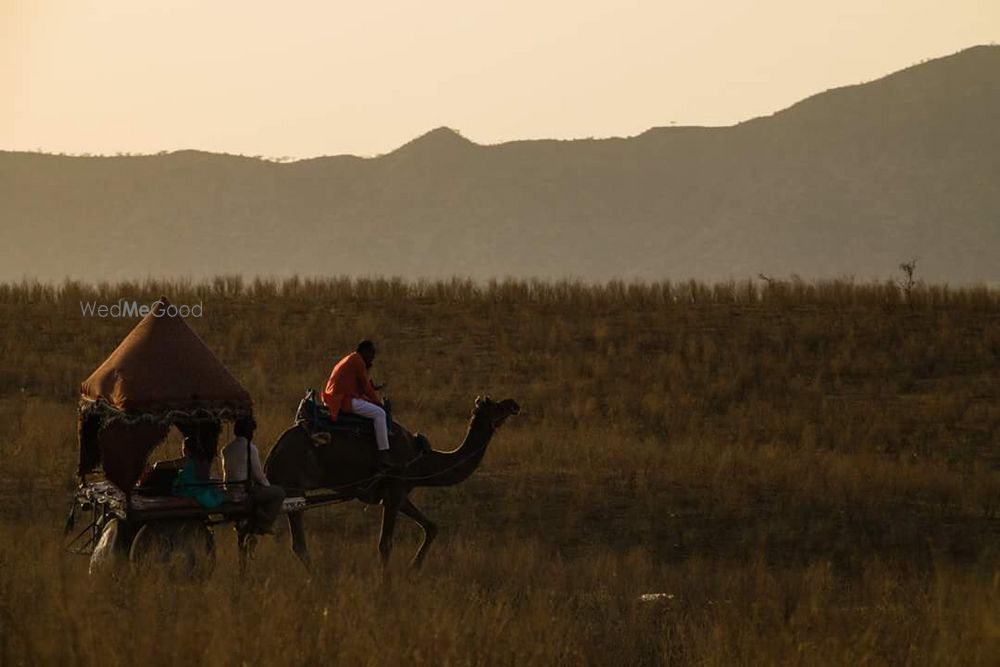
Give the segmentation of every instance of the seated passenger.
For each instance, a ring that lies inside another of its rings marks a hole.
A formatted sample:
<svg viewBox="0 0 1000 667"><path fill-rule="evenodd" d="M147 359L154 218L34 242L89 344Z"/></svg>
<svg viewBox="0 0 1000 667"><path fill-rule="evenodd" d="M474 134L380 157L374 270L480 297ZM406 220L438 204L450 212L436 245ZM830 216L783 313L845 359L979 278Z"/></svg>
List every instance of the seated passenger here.
<svg viewBox="0 0 1000 667"><path fill-rule="evenodd" d="M253 475L253 483L249 489L254 508L254 516L251 525L253 532L260 534L273 534L273 524L280 513L285 496L285 492L281 487L270 484L264 473L260 461L258 451L252 439L257 424L252 417L243 417L236 420L233 427L235 438L222 449L224 480L230 489L246 483L249 478L247 461L248 449L250 458L249 472Z"/></svg>
<svg viewBox="0 0 1000 667"><path fill-rule="evenodd" d="M182 446L182 452L184 456L184 462L172 485L174 495L194 498L202 507L215 508L221 505L225 499L222 491L211 484L210 474L211 466L211 460L205 460L197 443L192 437L185 437Z"/></svg>

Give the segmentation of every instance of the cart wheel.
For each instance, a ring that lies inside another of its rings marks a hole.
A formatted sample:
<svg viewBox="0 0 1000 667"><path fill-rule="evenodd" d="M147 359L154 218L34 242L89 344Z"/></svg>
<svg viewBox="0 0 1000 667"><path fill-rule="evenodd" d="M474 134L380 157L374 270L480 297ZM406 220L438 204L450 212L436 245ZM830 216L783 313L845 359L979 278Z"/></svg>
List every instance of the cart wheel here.
<svg viewBox="0 0 1000 667"><path fill-rule="evenodd" d="M170 576L184 579L193 578L203 578L209 576L214 568L215 554L213 533L201 520L165 520L148 523L142 527L136 535L130 551L130 558L134 571L140 573L151 567L163 568Z"/></svg>
<svg viewBox="0 0 1000 667"><path fill-rule="evenodd" d="M101 536L91 555L89 566L89 574L97 576L112 575L118 574L128 562L130 550L135 534L134 528L117 518L112 518L105 523L101 532Z"/></svg>

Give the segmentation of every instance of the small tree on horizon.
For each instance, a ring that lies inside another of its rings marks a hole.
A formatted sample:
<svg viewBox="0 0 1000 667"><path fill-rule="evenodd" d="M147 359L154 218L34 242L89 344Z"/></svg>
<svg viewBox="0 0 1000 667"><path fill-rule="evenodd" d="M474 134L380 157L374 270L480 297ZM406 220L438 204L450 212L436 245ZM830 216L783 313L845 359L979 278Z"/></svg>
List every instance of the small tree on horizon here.
<svg viewBox="0 0 1000 667"><path fill-rule="evenodd" d="M912 290L916 283L914 276L917 262L917 257L910 260L899 264L899 268L903 274L903 278L896 282L905 295L906 301L912 308Z"/></svg>

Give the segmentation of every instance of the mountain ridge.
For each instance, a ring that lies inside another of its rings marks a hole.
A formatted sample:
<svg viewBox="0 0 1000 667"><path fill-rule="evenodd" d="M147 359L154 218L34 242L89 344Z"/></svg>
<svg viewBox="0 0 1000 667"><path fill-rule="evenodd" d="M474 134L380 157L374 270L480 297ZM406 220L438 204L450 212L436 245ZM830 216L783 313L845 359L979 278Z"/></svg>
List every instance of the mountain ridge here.
<svg viewBox="0 0 1000 667"><path fill-rule="evenodd" d="M0 243L10 248L0 269L0 280L24 276L106 278L183 274L198 277L227 271L269 274L387 274L413 278L450 276L609 279L724 279L758 274L874 278L892 273L900 261L919 256L918 276L954 282L1000 281L1000 46L982 46L916 65L869 82L824 91L772 114L721 127L691 126L653 128L629 138L514 141L481 145L446 127L436 128L384 155L368 158L340 154L285 163L191 150L151 156L65 157L0 151Z"/></svg>

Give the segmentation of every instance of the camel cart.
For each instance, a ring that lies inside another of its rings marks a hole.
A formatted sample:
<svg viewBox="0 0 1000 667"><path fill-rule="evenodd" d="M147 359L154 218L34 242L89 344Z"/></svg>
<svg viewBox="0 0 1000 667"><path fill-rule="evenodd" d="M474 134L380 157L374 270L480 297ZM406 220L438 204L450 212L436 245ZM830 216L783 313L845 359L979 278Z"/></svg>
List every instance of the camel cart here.
<svg viewBox="0 0 1000 667"><path fill-rule="evenodd" d="M222 424L254 413L250 395L163 297L82 385L79 409L79 484L66 525L67 547L72 552L91 556L91 572L129 560L135 563L154 555L171 557L180 553L188 567L214 560L214 525L235 523L242 547L249 538L249 520L253 510L249 487L252 481L223 485L220 479L180 485L174 483L180 461L162 461L150 468L146 460L174 427L196 448L206 462L215 458ZM196 497L201 487L215 487L222 496L222 505L205 508ZM284 511L297 511L314 504L326 504L323 497L285 499ZM82 530L77 524L78 517L84 519Z"/></svg>

